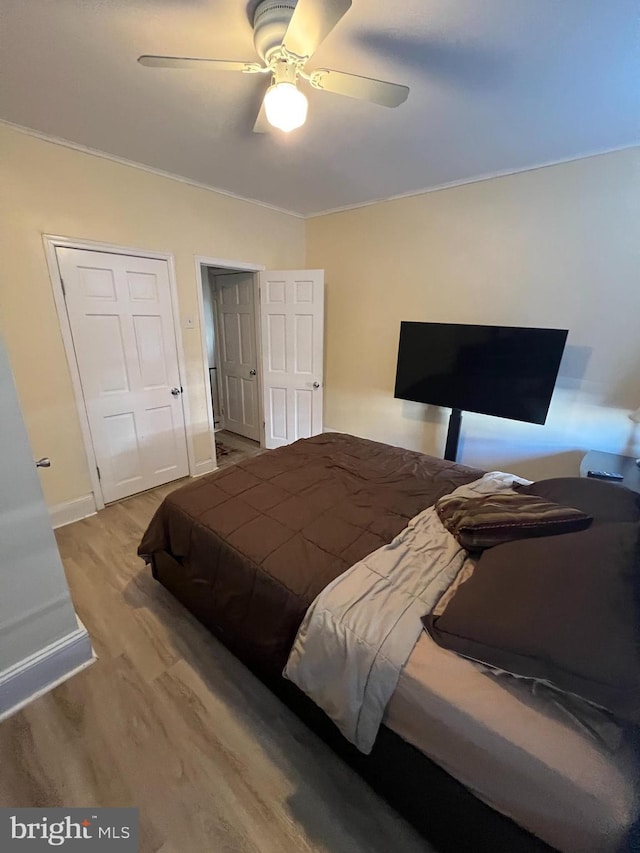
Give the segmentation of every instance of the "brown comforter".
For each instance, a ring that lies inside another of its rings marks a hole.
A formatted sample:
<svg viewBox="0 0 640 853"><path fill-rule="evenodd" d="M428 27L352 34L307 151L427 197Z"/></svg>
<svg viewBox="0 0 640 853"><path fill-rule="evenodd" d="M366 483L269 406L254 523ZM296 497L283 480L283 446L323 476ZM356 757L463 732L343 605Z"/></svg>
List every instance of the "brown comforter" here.
<svg viewBox="0 0 640 853"><path fill-rule="evenodd" d="M399 448L331 432L307 439L253 458L189 484L168 496L156 511L137 552L154 563L155 575L208 627L248 664L272 672L281 672L305 612L320 591L353 564L395 537L412 517L460 485L482 476L480 471Z"/></svg>

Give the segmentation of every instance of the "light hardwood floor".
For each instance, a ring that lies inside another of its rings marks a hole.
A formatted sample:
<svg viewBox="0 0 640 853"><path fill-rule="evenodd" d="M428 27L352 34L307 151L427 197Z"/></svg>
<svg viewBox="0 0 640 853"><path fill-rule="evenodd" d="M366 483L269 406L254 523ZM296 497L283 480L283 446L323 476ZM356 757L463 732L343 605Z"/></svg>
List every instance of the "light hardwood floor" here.
<svg viewBox="0 0 640 853"><path fill-rule="evenodd" d="M259 443L236 434L225 430L221 430L216 433L216 446L221 442L227 453L218 457L217 463L219 469L235 464L242 459L258 455L266 451L259 445Z"/></svg>
<svg viewBox="0 0 640 853"><path fill-rule="evenodd" d="M431 849L412 830L160 586L136 555L137 544L158 503L175 483L110 506L96 516L57 530L56 534L77 611L90 632L99 660L92 666L0 725L0 806L139 806L142 853L286 853L290 851L322 851L326 853L414 853Z"/></svg>

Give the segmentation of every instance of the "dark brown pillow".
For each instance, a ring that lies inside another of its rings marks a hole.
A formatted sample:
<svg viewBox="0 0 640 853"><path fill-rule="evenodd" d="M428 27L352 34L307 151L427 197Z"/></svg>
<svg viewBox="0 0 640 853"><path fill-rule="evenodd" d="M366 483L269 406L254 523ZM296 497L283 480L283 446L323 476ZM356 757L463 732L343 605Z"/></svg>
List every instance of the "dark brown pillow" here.
<svg viewBox="0 0 640 853"><path fill-rule="evenodd" d="M579 696L606 709L617 716L640 724L640 603L638 598L640 525L628 523L597 525L583 532L503 544L482 554L471 578L460 587L441 617L424 616L424 627L438 644L462 655L517 675L547 682L560 689Z"/></svg>
<svg viewBox="0 0 640 853"><path fill-rule="evenodd" d="M560 504L575 507L592 516L595 524L615 522L640 522L640 495L621 485L617 485L592 478L566 477L543 480L527 485L513 485L520 494L535 495Z"/></svg>
<svg viewBox="0 0 640 853"><path fill-rule="evenodd" d="M466 498L450 495L440 498L435 505L436 511L445 528L468 550L477 551L515 540L566 533L583 530L591 524L592 518L580 510L550 502L541 497L524 494L514 494L509 492L482 496L475 498Z"/></svg>

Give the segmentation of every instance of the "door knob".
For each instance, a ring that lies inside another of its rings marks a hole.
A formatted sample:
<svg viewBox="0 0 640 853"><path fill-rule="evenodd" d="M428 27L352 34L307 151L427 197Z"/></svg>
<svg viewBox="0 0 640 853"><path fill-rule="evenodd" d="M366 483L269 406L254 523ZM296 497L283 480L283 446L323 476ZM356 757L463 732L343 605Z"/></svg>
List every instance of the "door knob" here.
<svg viewBox="0 0 640 853"><path fill-rule="evenodd" d="M51 462L49 458L45 457L43 457L35 462L36 467L41 468L48 468L51 466Z"/></svg>
<svg viewBox="0 0 640 853"><path fill-rule="evenodd" d="M176 397L180 395L181 393L181 389L177 387L175 387L171 389L171 394Z"/></svg>
<svg viewBox="0 0 640 853"><path fill-rule="evenodd" d="M256 369L251 369L249 372L249 373L251 376L255 376L256 374Z"/></svg>
<svg viewBox="0 0 640 853"><path fill-rule="evenodd" d="M317 389L318 388L320 387L320 383L316 381L314 382L313 383L313 387Z"/></svg>

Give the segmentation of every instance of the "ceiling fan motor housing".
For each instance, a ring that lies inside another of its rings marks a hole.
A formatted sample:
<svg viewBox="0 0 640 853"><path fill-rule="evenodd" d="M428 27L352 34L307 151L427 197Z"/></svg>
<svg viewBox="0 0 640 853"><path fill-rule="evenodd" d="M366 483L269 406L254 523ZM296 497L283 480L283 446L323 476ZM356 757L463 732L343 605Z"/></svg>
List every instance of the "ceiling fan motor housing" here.
<svg viewBox="0 0 640 853"><path fill-rule="evenodd" d="M270 55L282 45L283 39L295 8L297 0L263 0L255 10L253 22L254 30L254 47L265 63L269 64Z"/></svg>

